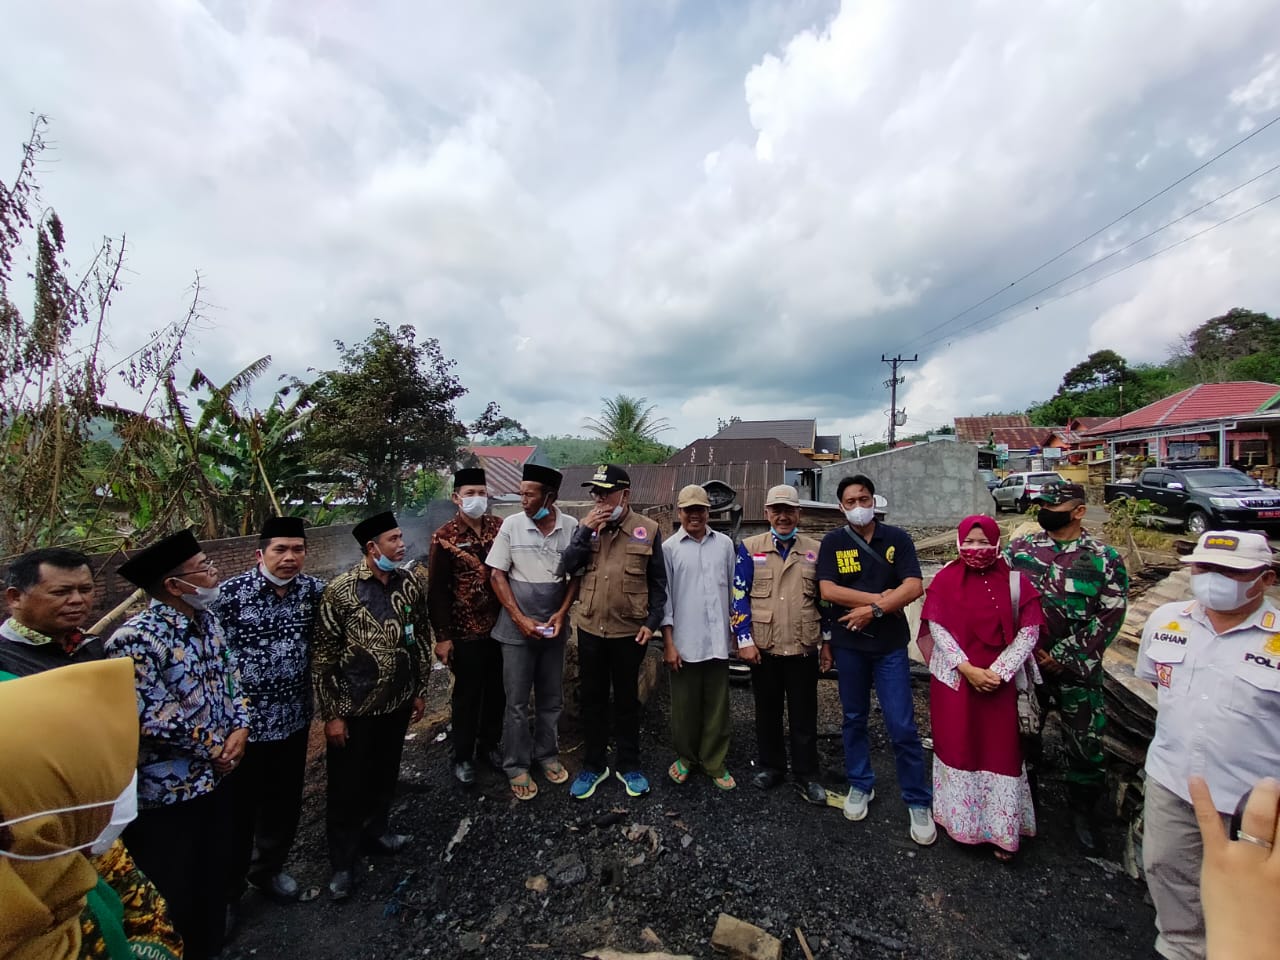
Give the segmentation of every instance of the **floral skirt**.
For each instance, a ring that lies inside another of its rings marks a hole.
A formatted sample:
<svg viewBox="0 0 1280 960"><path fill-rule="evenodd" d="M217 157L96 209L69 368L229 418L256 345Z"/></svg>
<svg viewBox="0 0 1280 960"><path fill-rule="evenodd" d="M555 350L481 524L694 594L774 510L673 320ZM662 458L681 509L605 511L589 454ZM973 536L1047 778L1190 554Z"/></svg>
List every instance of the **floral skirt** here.
<svg viewBox="0 0 1280 960"><path fill-rule="evenodd" d="M1035 813L1025 767L1017 778L984 771L969 771L949 767L935 756L933 770L933 817L954 841L969 844L991 843L1011 853L1017 850L1022 836L1034 836L1036 831Z"/></svg>

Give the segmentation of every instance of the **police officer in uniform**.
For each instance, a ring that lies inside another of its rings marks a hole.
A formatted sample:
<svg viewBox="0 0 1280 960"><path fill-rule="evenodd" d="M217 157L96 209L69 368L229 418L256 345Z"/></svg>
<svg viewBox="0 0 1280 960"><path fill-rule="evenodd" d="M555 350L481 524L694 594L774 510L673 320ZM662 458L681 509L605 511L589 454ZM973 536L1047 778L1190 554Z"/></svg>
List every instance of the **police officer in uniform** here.
<svg viewBox="0 0 1280 960"><path fill-rule="evenodd" d="M1045 486L1037 498L1042 532L1013 539L1007 549L1008 563L1028 576L1040 593L1046 624L1035 656L1044 681L1036 690L1045 713L1055 705L1060 713L1068 761L1066 778L1075 836L1086 851L1096 850L1091 816L1104 788L1105 764L1101 741L1104 727L1102 655L1123 625L1127 604L1128 576L1119 552L1085 532L1086 495L1082 484L1062 482ZM1031 757L1039 755L1037 744L1029 746Z"/></svg>
<svg viewBox="0 0 1280 960"><path fill-rule="evenodd" d="M1154 683L1158 692L1157 728L1146 759L1143 859L1147 882L1157 913L1156 951L1171 960L1205 957L1205 930L1200 901L1202 842L1187 786L1192 773L1205 778L1218 811L1226 816L1257 781L1280 771L1280 612L1264 593L1276 580L1273 554L1265 537L1252 532L1206 532L1183 562L1190 565L1193 600L1165 604L1154 611L1145 624L1136 667L1137 675ZM1272 840L1241 833L1239 839L1269 850ZM1256 909L1275 909L1276 905L1259 902Z"/></svg>

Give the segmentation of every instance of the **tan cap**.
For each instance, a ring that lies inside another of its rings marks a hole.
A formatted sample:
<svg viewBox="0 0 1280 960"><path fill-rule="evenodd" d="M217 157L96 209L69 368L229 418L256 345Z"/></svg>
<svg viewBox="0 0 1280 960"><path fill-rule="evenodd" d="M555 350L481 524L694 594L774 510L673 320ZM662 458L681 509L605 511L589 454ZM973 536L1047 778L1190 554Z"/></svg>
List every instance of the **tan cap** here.
<svg viewBox="0 0 1280 960"><path fill-rule="evenodd" d="M702 506L710 508L710 499L706 491L702 486L695 484L688 484L679 491L676 504L678 508L687 508L695 506Z"/></svg>
<svg viewBox="0 0 1280 960"><path fill-rule="evenodd" d="M790 485L775 485L769 489L764 504L766 506L792 506L799 507L800 501L796 488Z"/></svg>
<svg viewBox="0 0 1280 960"><path fill-rule="evenodd" d="M1255 569L1270 566L1275 560L1266 536L1251 532L1233 532L1209 531L1201 535L1192 553L1180 558L1182 563L1212 565L1242 570Z"/></svg>

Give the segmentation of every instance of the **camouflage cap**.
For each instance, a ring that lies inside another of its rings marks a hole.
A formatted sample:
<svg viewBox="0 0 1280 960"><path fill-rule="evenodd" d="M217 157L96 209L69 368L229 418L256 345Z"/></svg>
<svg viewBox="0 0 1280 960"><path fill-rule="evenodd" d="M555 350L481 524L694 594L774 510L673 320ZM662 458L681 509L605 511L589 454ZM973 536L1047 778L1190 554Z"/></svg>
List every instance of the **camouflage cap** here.
<svg viewBox="0 0 1280 960"><path fill-rule="evenodd" d="M1079 501L1083 502L1087 500L1085 488L1081 484L1063 481L1044 485L1034 499L1038 502L1049 505L1059 505L1074 501Z"/></svg>

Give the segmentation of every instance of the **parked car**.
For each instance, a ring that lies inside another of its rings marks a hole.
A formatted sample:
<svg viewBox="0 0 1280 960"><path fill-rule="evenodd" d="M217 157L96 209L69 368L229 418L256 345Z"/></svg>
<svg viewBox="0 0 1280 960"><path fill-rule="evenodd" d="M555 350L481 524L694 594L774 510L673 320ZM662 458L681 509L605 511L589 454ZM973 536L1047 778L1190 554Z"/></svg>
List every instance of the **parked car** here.
<svg viewBox="0 0 1280 960"><path fill-rule="evenodd" d="M1045 485L1064 482L1062 477L1056 472L1025 472L1010 474L991 491L994 499L997 513L1003 510L1013 509L1021 513L1026 511L1031 501Z"/></svg>
<svg viewBox="0 0 1280 960"><path fill-rule="evenodd" d="M1208 529L1236 528L1257 529L1272 533L1280 531L1280 490L1265 487L1233 467L1175 465L1144 469L1136 481L1109 483L1104 486L1104 501L1109 502L1123 498L1148 500L1164 508L1164 512L1151 517L1152 521L1185 528L1188 534L1198 536Z"/></svg>
<svg viewBox="0 0 1280 960"><path fill-rule="evenodd" d="M985 482L989 491L992 490L1002 482L993 470L984 468L979 468L977 472L978 477Z"/></svg>

